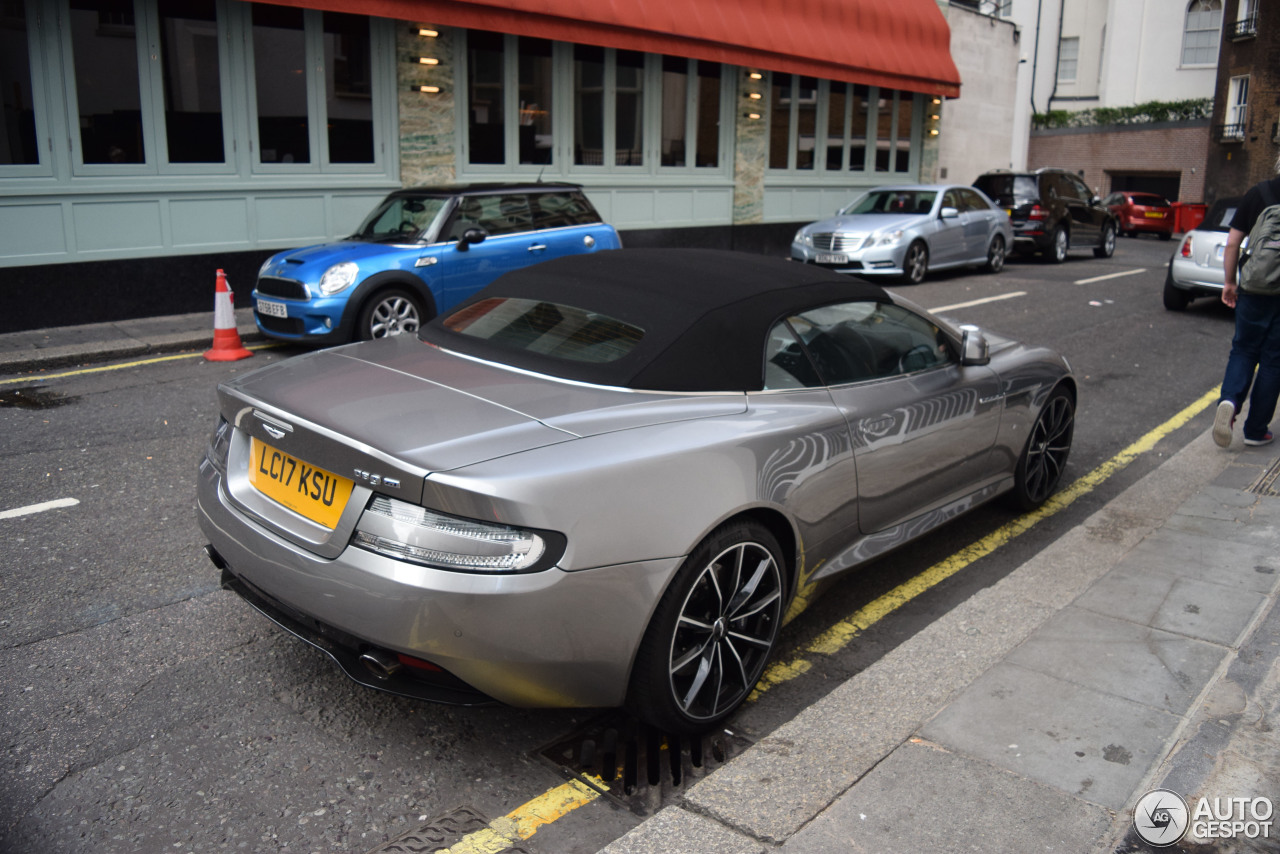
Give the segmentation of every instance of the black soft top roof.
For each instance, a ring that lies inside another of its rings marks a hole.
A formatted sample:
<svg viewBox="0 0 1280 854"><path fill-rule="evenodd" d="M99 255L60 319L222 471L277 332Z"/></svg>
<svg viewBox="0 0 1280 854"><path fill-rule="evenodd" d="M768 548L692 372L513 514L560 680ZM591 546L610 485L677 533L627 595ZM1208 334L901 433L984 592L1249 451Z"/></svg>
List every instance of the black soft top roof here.
<svg viewBox="0 0 1280 854"><path fill-rule="evenodd" d="M422 327L420 338L448 349L532 371L573 380L611 386L664 391L745 391L763 388L764 351L768 330L781 318L819 306L856 300L893 301L880 287L810 265L744 253L698 249L625 249L556 259L505 274L453 310L458 311L481 300L498 297L533 299L566 305L616 318L643 329L645 335L631 352L616 361L601 364L571 361L513 349L446 329L441 317Z"/></svg>

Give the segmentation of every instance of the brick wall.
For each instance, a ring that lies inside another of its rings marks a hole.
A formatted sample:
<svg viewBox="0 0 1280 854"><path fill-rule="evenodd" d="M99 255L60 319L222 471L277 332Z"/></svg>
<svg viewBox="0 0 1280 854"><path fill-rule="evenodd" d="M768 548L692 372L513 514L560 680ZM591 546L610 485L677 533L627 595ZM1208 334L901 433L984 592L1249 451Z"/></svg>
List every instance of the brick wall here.
<svg viewBox="0 0 1280 854"><path fill-rule="evenodd" d="M1187 203L1201 203L1205 201L1204 177L1210 132L1209 122L1195 122L1138 127L1076 128L1034 131L1031 136L1028 155L1028 168L1059 167L1075 172L1083 171L1083 179L1100 197L1112 193L1112 175L1147 175L1164 177L1177 176L1179 180L1179 198L1171 200Z"/></svg>

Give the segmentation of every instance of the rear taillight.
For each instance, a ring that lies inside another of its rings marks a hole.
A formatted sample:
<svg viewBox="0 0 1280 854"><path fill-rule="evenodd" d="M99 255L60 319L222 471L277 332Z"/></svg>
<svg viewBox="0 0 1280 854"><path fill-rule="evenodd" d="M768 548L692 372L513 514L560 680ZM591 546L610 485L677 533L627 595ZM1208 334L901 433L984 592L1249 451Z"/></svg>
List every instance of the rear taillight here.
<svg viewBox="0 0 1280 854"><path fill-rule="evenodd" d="M1027 218L1030 220L1043 220L1047 218L1048 214L1047 210L1038 205L1034 205L1027 214Z"/></svg>
<svg viewBox="0 0 1280 854"><path fill-rule="evenodd" d="M1192 239L1189 234L1183 241L1181 245L1180 252L1181 257L1186 258L1192 258Z"/></svg>

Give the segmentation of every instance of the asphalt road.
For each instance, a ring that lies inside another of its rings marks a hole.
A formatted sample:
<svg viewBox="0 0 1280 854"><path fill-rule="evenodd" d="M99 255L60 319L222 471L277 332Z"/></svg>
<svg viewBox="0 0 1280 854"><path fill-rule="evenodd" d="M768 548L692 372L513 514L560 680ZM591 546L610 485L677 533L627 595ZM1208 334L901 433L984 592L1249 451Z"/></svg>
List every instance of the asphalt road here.
<svg viewBox="0 0 1280 854"><path fill-rule="evenodd" d="M6 763L0 777L0 850L16 852L261 851L367 851L449 813L453 823L497 818L564 782L564 776L537 752L595 717L597 712L445 708L381 695L352 684L317 653L283 634L218 585L194 519L194 470L215 419L213 390L218 380L291 355L286 349L262 352L246 363L210 364L196 357L48 380L43 408L0 407L0 511L73 498L78 504L0 520L0 729ZM1068 480L1081 478L1212 390L1220 380L1233 327L1229 311L1204 300L1179 315L1163 310L1160 294L1172 242L1122 238L1112 260L1077 252L1059 267L1019 258L998 275L948 274L893 289L928 309L1065 352L1080 378L1080 404ZM1207 427L1208 409L1063 512L1035 526L865 629L837 652L808 659L807 671L764 692L732 722L746 740L760 737L966 597L1007 574ZM986 506L832 587L783 633L779 661L802 657L810 641L878 596L1006 525L1014 515L1001 505ZM521 845L529 852L593 852L641 820L631 811L601 798L546 825ZM657 790L633 806L641 813L662 798Z"/></svg>

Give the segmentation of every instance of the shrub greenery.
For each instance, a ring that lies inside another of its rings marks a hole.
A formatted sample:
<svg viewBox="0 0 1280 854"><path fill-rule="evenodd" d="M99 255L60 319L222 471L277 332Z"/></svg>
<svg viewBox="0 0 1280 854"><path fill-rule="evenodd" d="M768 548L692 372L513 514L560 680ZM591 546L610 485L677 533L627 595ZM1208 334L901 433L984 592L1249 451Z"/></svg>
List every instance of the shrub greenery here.
<svg viewBox="0 0 1280 854"><path fill-rule="evenodd" d="M1211 118L1213 107L1213 99L1194 99L1172 102L1153 101L1128 107L1101 107L1080 111L1052 110L1047 113L1036 113L1033 118L1033 125L1035 129L1127 125L1135 125L1166 122L1179 122Z"/></svg>

